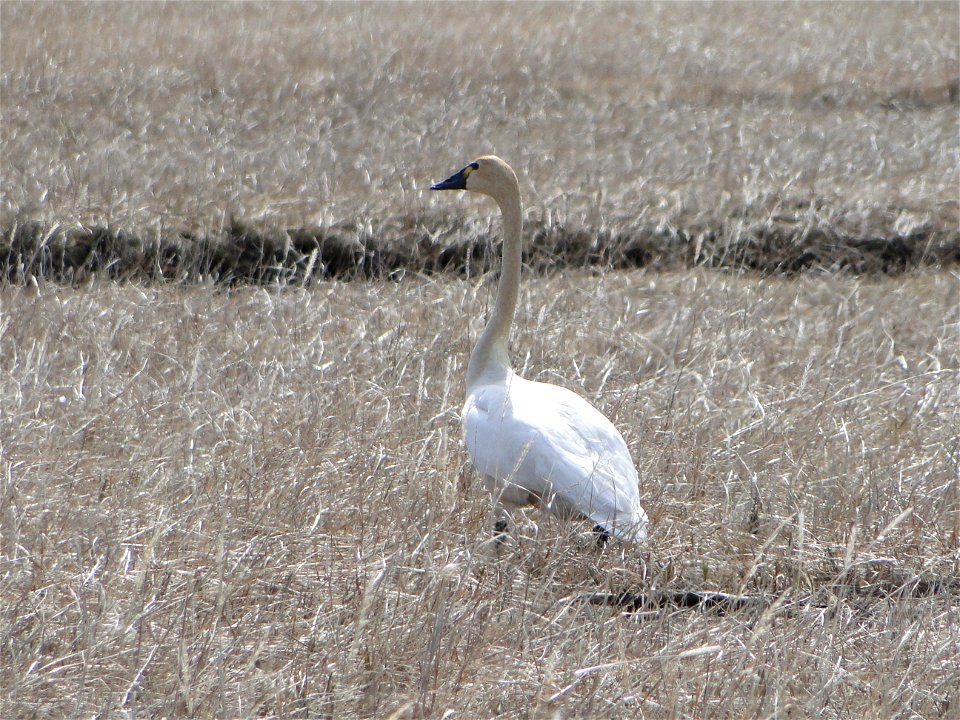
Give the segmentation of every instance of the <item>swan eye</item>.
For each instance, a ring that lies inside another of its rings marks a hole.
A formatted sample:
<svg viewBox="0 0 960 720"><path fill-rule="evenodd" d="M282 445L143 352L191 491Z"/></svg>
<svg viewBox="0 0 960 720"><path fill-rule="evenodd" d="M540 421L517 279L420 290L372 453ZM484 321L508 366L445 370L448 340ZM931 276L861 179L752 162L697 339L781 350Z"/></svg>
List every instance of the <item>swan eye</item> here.
<svg viewBox="0 0 960 720"><path fill-rule="evenodd" d="M463 173L464 179L470 175L473 171L479 169L479 163L475 162L472 162L463 169Z"/></svg>

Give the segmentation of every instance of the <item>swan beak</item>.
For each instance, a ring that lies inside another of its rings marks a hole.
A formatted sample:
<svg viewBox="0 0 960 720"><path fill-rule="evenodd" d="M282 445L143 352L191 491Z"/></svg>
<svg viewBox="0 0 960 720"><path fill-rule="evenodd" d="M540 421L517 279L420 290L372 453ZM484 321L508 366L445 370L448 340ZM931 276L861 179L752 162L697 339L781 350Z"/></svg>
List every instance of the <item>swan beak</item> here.
<svg viewBox="0 0 960 720"><path fill-rule="evenodd" d="M430 189L433 190L465 190L467 177L474 168L472 165L468 165L444 181L433 184Z"/></svg>

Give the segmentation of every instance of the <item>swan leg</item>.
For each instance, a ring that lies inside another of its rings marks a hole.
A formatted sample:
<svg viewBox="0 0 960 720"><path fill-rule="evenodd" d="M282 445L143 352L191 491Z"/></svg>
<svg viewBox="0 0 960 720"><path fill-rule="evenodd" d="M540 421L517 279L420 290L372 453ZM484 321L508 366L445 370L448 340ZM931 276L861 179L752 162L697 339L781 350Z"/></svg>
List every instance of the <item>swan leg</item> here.
<svg viewBox="0 0 960 720"><path fill-rule="evenodd" d="M493 528L496 542L499 544L506 542L510 536L510 515L507 509L502 504L498 503L495 510L496 518Z"/></svg>
<svg viewBox="0 0 960 720"><path fill-rule="evenodd" d="M509 499L504 497L506 493L504 488L493 477L484 475L483 479L486 487L493 499L494 505L495 522L493 526L495 537L498 543L503 543L508 539L511 527L512 516L507 506Z"/></svg>

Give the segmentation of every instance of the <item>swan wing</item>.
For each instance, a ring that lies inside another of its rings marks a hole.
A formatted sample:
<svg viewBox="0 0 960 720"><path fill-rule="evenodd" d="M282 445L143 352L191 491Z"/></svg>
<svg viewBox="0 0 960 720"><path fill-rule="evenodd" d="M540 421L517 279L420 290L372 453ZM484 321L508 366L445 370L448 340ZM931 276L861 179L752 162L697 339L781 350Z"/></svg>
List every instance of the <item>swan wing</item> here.
<svg viewBox="0 0 960 720"><path fill-rule="evenodd" d="M640 504L637 472L623 438L610 421L584 399L569 390L553 385L528 381L513 375L506 384L480 386L469 394L463 413L465 441L472 462L479 471L506 486L524 490L533 495L546 507L557 514L586 516L617 538L638 543L646 537L647 518Z"/></svg>

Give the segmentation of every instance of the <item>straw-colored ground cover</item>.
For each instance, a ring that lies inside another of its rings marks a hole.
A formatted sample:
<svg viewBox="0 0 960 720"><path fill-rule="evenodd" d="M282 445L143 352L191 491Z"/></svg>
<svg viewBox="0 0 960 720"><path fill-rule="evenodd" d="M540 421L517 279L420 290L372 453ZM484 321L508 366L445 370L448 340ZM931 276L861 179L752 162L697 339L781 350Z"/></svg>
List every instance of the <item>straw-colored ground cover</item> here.
<svg viewBox="0 0 960 720"><path fill-rule="evenodd" d="M60 285L21 263L0 286L0 717L945 717L960 710L960 445L960 323L955 253L958 237L957 4L645 5L2 4L0 8L0 230L8 251L19 227L52 244L58 228L106 227L106 239L218 238L242 223L285 243L290 227L336 231L347 243L382 236L437 253L462 238L479 248L473 275L408 273L387 281L229 286L175 271L176 282L114 282L90 262ZM460 446L458 418L467 356L491 302L492 277L477 277L498 224L488 203L432 198L423 188L487 150L505 156L521 173L528 226L570 244L615 237L682 254L678 273L564 266L550 245L526 274L513 345L517 370L582 392L621 427L639 469L653 536L645 546L597 548L587 526L526 513L510 546L492 547L490 505ZM772 607L722 615L667 608L636 616L568 601L581 592L649 589L722 589L769 598ZM865 276L823 271L870 239L908 246L911 260ZM797 276L733 272L765 241L790 258L816 251ZM285 279L271 268L241 279Z"/></svg>
<svg viewBox="0 0 960 720"><path fill-rule="evenodd" d="M882 271L918 264L955 264L960 256L958 203L958 9L955 3L782 5L524 4L519 6L351 4L142 5L24 4L5 2L1 10L3 197L0 202L0 270L17 227L39 221L43 231L23 237L25 259L14 253L12 275L47 243L53 255L78 223L126 233L120 243L83 235L75 266L101 251L121 278L128 275L124 261L146 275L160 268L175 279L194 262L204 271L212 253L201 240L235 240L235 217L280 236L280 253L267 253L265 265L294 264L333 231L340 253L358 243L388 265L423 266L450 242L485 238L490 224L429 197L425 189L479 153L496 151L521 173L530 227L547 232L546 255L577 261L584 245L599 240L625 246L628 265L687 266L697 263L766 269L845 266ZM289 257L283 230L303 228L311 237ZM249 265L249 242L231 250L233 264ZM860 264L862 252L878 260Z"/></svg>
<svg viewBox="0 0 960 720"><path fill-rule="evenodd" d="M956 278L924 276L874 283L836 277L756 281L697 271L679 275L577 273L527 282L515 346L524 374L567 384L591 398L621 426L640 470L643 495L653 522L652 542L639 549L612 546L599 556L588 528L528 514L513 548L492 550L490 506L460 447L457 417L468 349L490 295L467 281L329 284L309 291L96 285L85 290L6 288L0 306L2 608L3 705L16 716L48 716L124 709L148 714L384 716L405 707L409 716L523 716L556 710L571 716L777 715L949 717L959 702L958 588L918 597L915 580L947 582L958 573L957 392ZM606 609L565 606L562 599L578 592L655 586L666 589L711 588L766 594L828 607L716 616L669 608L638 621Z"/></svg>

